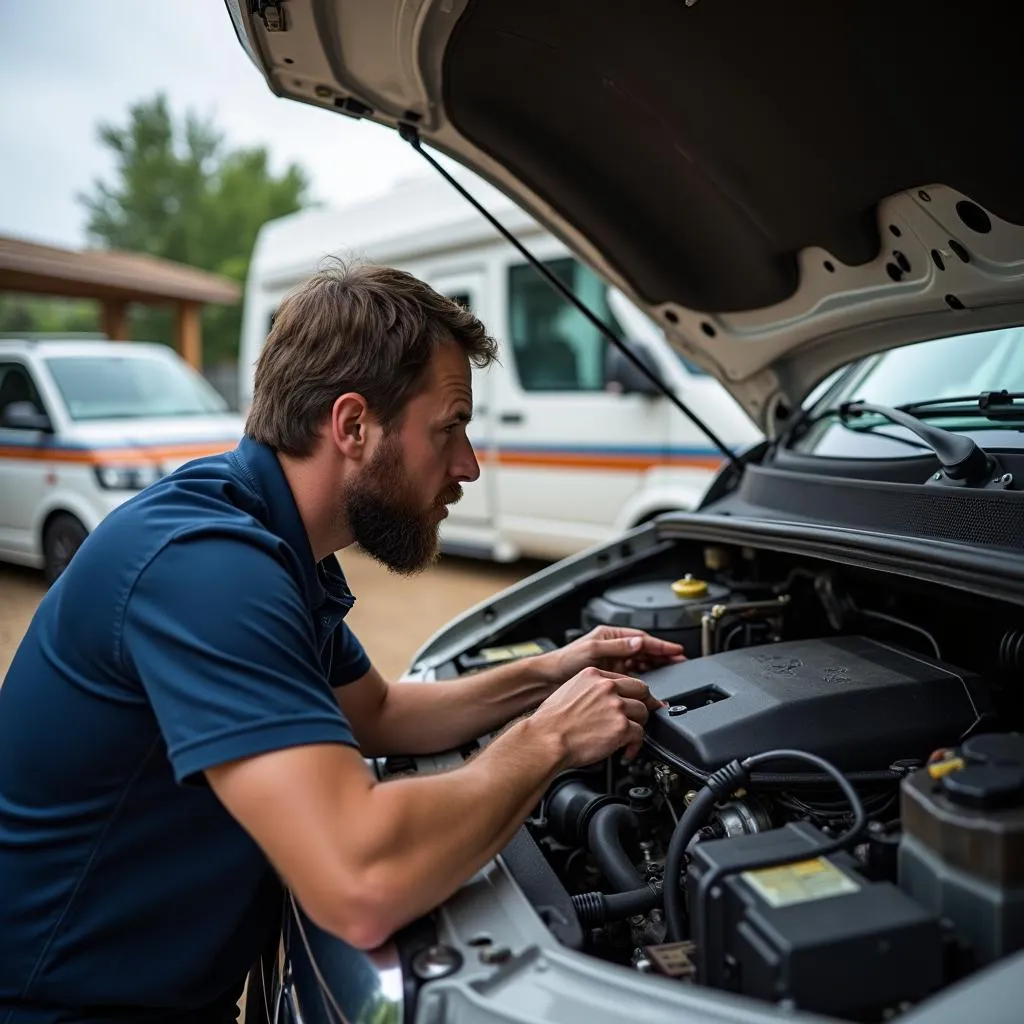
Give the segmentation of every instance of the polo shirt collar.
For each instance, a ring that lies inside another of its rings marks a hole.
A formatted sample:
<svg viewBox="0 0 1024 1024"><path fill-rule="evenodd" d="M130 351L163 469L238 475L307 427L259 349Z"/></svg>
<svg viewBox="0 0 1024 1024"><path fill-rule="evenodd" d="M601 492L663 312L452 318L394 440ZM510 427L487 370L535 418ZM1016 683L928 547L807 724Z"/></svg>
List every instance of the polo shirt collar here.
<svg viewBox="0 0 1024 1024"><path fill-rule="evenodd" d="M268 445L243 436L236 449L236 454L242 463L250 480L267 509L269 529L291 547L300 560L303 570L303 582L307 600L311 609L319 609L327 600L341 607L342 614L354 605L354 599L337 559L333 554L316 564L307 534L289 485L276 454Z"/></svg>

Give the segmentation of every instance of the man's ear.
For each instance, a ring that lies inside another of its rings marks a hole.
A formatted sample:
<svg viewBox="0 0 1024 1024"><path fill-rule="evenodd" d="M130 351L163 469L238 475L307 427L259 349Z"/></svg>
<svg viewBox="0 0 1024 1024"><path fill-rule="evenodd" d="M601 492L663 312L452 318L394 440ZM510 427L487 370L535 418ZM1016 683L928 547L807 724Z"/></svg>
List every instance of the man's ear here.
<svg viewBox="0 0 1024 1024"><path fill-rule="evenodd" d="M329 426L331 439L336 448L349 459L361 459L365 453L368 443L368 426L371 418L365 399L357 393L346 393L337 398L332 407Z"/></svg>

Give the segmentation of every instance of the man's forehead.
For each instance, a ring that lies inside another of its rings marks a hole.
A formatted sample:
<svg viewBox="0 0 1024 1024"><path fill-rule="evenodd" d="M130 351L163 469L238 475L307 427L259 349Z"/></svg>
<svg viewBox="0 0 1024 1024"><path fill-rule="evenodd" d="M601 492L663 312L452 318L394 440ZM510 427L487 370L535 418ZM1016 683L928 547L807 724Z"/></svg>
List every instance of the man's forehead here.
<svg viewBox="0 0 1024 1024"><path fill-rule="evenodd" d="M432 360L432 389L443 394L448 398L454 398L461 395L470 401L472 392L470 363L467 355L458 345L453 342L439 346Z"/></svg>

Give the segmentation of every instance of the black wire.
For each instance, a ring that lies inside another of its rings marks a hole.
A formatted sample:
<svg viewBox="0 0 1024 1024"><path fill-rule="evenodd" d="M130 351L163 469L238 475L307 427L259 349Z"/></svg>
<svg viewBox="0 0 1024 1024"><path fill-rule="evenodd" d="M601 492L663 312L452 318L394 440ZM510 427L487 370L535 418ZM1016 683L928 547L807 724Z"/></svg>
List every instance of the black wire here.
<svg viewBox="0 0 1024 1024"><path fill-rule="evenodd" d="M741 763L747 772L758 765L781 759L803 760L814 765L833 778L849 802L853 815L853 823L841 836L824 842L797 854L767 856L735 866L717 866L700 880L696 909L701 918L700 935L707 936L708 894L728 875L740 870L745 871L761 870L815 857L823 857L848 847L857 839L868 821L858 793L840 771L824 759L804 751L781 749L751 756Z"/></svg>
<svg viewBox="0 0 1024 1024"><path fill-rule="evenodd" d="M857 614L893 625L899 626L923 636L927 639L932 647L936 660L942 660L941 650L934 636L924 628L895 616L885 613L854 606Z"/></svg>
<svg viewBox="0 0 1024 1024"><path fill-rule="evenodd" d="M773 855L727 868L718 866L701 879L695 903L697 913L701 914L700 935L707 935L705 916L708 903L707 894L727 875L736 871L757 870L814 857L822 857L849 846L864 829L867 819L861 799L847 778L829 762L815 754L799 750L779 749L751 756L741 762L733 762L712 775L703 789L699 791L673 832L666 860L663 895L668 941L681 941L684 937L685 915L680 885L682 855L710 812L716 800L729 795L750 778L753 769L766 763L782 760L795 760L810 763L836 782L849 804L853 814L853 823L840 837L818 844L797 854Z"/></svg>
<svg viewBox="0 0 1024 1024"><path fill-rule="evenodd" d="M742 457L731 451L702 419L688 408L621 340L613 330L597 316L476 199L423 148L418 132L413 125L399 124L399 134L406 141L446 180L508 241L513 245L559 294L575 307L610 341L622 352L625 357L671 401L674 406L711 440L735 470L742 470L744 463Z"/></svg>

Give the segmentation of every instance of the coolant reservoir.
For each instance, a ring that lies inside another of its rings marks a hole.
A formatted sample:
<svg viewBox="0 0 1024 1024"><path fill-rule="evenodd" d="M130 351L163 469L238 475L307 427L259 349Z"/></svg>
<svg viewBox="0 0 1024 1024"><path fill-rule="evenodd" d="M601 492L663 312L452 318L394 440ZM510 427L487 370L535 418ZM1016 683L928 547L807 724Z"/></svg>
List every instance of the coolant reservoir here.
<svg viewBox="0 0 1024 1024"><path fill-rule="evenodd" d="M590 601L582 611L584 630L603 624L643 629L660 638L682 644L693 657L700 653L700 628L702 616L715 605L726 603L733 599L733 593L726 586L689 576L681 578L641 582L610 589Z"/></svg>
<svg viewBox="0 0 1024 1024"><path fill-rule="evenodd" d="M958 934L969 942L979 967L1024 947L1024 734L982 734L966 740L959 749L905 778L901 788L902 837L899 850L899 885L916 900L952 922Z"/></svg>

